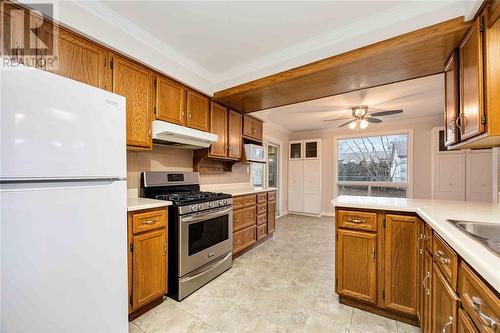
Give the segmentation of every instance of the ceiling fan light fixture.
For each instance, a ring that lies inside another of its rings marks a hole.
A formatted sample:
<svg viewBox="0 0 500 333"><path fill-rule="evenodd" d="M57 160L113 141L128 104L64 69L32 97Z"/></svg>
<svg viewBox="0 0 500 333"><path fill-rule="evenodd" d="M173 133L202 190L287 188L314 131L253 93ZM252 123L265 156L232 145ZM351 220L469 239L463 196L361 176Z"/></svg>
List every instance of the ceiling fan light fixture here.
<svg viewBox="0 0 500 333"><path fill-rule="evenodd" d="M369 123L367 119L363 119L359 121L359 128L362 129L366 129L368 127Z"/></svg>
<svg viewBox="0 0 500 333"><path fill-rule="evenodd" d="M353 130L357 130L358 126L358 120L355 120L351 122L348 125L349 129Z"/></svg>
<svg viewBox="0 0 500 333"><path fill-rule="evenodd" d="M367 114L368 112L367 107L363 106L359 107L356 107L352 109L352 113L354 117L359 118L364 118Z"/></svg>

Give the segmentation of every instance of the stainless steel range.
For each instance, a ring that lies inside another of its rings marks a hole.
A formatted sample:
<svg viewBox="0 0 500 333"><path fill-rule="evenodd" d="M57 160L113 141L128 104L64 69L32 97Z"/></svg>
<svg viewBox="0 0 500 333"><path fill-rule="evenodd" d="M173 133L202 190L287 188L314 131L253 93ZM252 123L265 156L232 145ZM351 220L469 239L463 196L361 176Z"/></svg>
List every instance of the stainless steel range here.
<svg viewBox="0 0 500 333"><path fill-rule="evenodd" d="M168 227L168 280L167 284L168 296L180 301L199 288L231 267L232 263L232 200L230 194L200 191L199 180L199 174L192 172L178 172L148 171L141 174L141 196L151 198L172 201L173 205L169 206Z"/></svg>

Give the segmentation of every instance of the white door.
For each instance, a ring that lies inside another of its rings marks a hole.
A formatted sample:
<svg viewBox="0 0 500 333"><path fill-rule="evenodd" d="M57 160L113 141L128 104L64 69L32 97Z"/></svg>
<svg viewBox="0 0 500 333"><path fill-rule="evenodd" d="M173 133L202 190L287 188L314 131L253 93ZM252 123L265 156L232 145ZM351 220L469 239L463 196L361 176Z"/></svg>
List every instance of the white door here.
<svg viewBox="0 0 500 333"><path fill-rule="evenodd" d="M289 160L289 181L288 210L292 212L302 212L303 206L303 160Z"/></svg>
<svg viewBox="0 0 500 333"><path fill-rule="evenodd" d="M126 181L105 182L101 181L81 183L60 182L56 183L0 184L1 255L0 260L1 289L0 332L126 332L128 328L127 240Z"/></svg>
<svg viewBox="0 0 500 333"><path fill-rule="evenodd" d="M461 153L453 154L450 153L446 154L441 154L435 155L434 164L435 162L434 187L434 199L449 200L465 200L465 154Z"/></svg>
<svg viewBox="0 0 500 333"><path fill-rule="evenodd" d="M492 175L492 155L491 150L479 150L475 151L468 151L466 157L466 201L476 201L491 202L493 197L492 193L493 189L492 182L493 184Z"/></svg>
<svg viewBox="0 0 500 333"><path fill-rule="evenodd" d="M303 163L303 212L310 214L321 214L321 160L304 160Z"/></svg>

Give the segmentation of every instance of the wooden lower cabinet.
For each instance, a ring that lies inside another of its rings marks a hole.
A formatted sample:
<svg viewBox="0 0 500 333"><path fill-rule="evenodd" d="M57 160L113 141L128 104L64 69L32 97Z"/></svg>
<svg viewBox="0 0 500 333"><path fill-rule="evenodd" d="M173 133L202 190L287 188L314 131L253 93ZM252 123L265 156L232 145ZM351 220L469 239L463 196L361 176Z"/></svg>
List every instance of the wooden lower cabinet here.
<svg viewBox="0 0 500 333"><path fill-rule="evenodd" d="M419 289L422 301L422 311L421 315L420 324L422 332L427 333L431 333L432 303L432 291L433 271L432 273L433 265L432 263L433 259L431 253L424 251L423 277L420 281L421 288Z"/></svg>
<svg viewBox="0 0 500 333"><path fill-rule="evenodd" d="M460 333L477 333L479 332L474 325L472 321L465 311L461 309L458 310L458 315L457 332Z"/></svg>
<svg viewBox="0 0 500 333"><path fill-rule="evenodd" d="M267 202L269 197L274 200L275 196L275 192L271 191L257 194L238 196L233 198L233 255L241 255L245 250L249 250L255 244L265 240L268 236L274 232L275 228L275 201Z"/></svg>
<svg viewBox="0 0 500 333"><path fill-rule="evenodd" d="M376 304L377 300L377 262L376 258L377 242L377 235L373 233L345 230L337 230L336 261L336 288L338 294L350 297L365 302Z"/></svg>
<svg viewBox="0 0 500 333"><path fill-rule="evenodd" d="M166 225L167 217L167 212L165 208L128 212L128 239L129 243L128 250L129 307L130 319L132 319L143 312L152 305L161 303L167 291L166 287L167 271L167 229Z"/></svg>
<svg viewBox="0 0 500 333"><path fill-rule="evenodd" d="M416 245L418 224L418 218L414 216L395 215L389 214L386 217L386 221L384 245L384 289L385 293L384 302L384 307L393 310L411 315L417 315L417 263L418 257Z"/></svg>
<svg viewBox="0 0 500 333"><path fill-rule="evenodd" d="M432 327L431 332L456 333L457 331L457 315L459 299L455 292L448 283L446 279L436 264L433 264L432 281L432 313L431 317Z"/></svg>

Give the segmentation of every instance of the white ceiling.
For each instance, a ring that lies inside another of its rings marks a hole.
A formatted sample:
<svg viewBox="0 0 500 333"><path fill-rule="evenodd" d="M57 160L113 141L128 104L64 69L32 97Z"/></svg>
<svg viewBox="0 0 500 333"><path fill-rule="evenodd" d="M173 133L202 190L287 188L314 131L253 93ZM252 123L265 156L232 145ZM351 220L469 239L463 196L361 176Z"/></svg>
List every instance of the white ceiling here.
<svg viewBox="0 0 500 333"><path fill-rule="evenodd" d="M440 74L421 78L348 93L291 105L261 111L252 114L263 120L271 122L291 132L303 131L320 129L335 128L349 120L349 119L325 122L325 120L340 117L350 117L352 112L346 108L358 105L369 105L369 113L385 110L403 109L403 113L379 117L384 122L389 122L413 119L423 119L442 115L444 104L444 76ZM370 129L376 128L379 124L369 124Z"/></svg>
<svg viewBox="0 0 500 333"><path fill-rule="evenodd" d="M305 64L456 17L465 15L470 16L481 0L389 1L366 0L362 1L167 1L103 0L86 1L72 0L80 7L137 40L136 46L129 39L126 43L123 36L114 40L107 36L114 48L120 49L120 42L128 50L133 50L135 54L129 54L139 60L150 58L145 47L149 47L154 52L159 51L171 60L168 67L159 63L152 65L168 74L182 73L181 77L175 77L189 85L196 80L186 75L186 69L193 73L193 77L205 79L212 86L194 87L209 93ZM76 22L83 31L92 31L93 27L76 17L68 17L68 23ZM173 65L182 67L184 71L176 70Z"/></svg>

